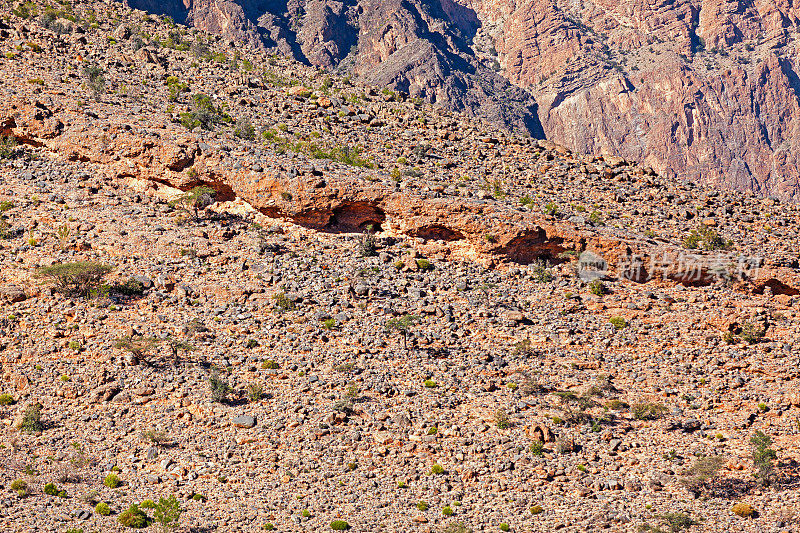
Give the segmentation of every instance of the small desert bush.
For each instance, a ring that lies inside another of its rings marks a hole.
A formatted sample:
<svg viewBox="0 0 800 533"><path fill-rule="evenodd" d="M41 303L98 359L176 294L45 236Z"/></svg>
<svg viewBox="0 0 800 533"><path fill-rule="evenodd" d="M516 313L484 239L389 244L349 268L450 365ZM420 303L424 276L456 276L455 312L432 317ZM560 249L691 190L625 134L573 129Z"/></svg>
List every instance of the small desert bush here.
<svg viewBox="0 0 800 533"><path fill-rule="evenodd" d="M216 372L209 377L209 384L212 398L215 402L222 403L225 401L227 396L232 390L229 384L225 381Z"/></svg>
<svg viewBox="0 0 800 533"><path fill-rule="evenodd" d="M442 533L472 533L472 529L468 528L464 523L460 522L452 522L446 526L442 531Z"/></svg>
<svg viewBox="0 0 800 533"><path fill-rule="evenodd" d="M732 506L731 511L738 516L746 518L751 516L755 513L755 509L750 504L744 503L738 503Z"/></svg>
<svg viewBox="0 0 800 533"><path fill-rule="evenodd" d="M611 317L609 321L616 330L620 330L624 329L628 325L625 319L621 317L617 316L613 317Z"/></svg>
<svg viewBox="0 0 800 533"><path fill-rule="evenodd" d="M257 383L250 383L247 387L247 391L248 397L250 401L254 402L258 401L262 399L264 395L263 386Z"/></svg>
<svg viewBox="0 0 800 533"><path fill-rule="evenodd" d="M136 504L132 504L130 507L119 515L118 520L121 525L132 528L145 528L148 524L148 517L145 512L140 509Z"/></svg>
<svg viewBox="0 0 800 533"><path fill-rule="evenodd" d="M656 517L669 529L665 530L659 527L655 527L648 524L644 524L638 528L640 532L649 533L678 533L683 530L687 530L692 526L700 523L687 514L678 512L670 512Z"/></svg>
<svg viewBox="0 0 800 533"><path fill-rule="evenodd" d="M754 466L756 470L756 479L763 485L769 485L774 475L774 467L773 462L777 456L776 451L770 448L772 441L771 437L761 431L757 431L749 441L752 447L751 454Z"/></svg>
<svg viewBox="0 0 800 533"><path fill-rule="evenodd" d="M749 344L754 344L760 341L765 336L766 332L765 328L761 325L755 322L747 322L742 327L740 337Z"/></svg>
<svg viewBox="0 0 800 533"><path fill-rule="evenodd" d="M43 488L43 493L48 495L61 497L62 498L67 498L67 491L58 489L55 484L51 483L46 483Z"/></svg>
<svg viewBox="0 0 800 533"><path fill-rule="evenodd" d="M724 456L706 456L704 457L699 457L691 467L687 470L686 475L680 482L688 489L693 492L699 492L708 486L717 476L725 461Z"/></svg>
<svg viewBox="0 0 800 533"><path fill-rule="evenodd" d="M689 235L685 238L683 243L685 248L690 249L703 249L709 251L724 249L728 249L732 246L732 242L725 239L717 234L712 228L702 225L696 229L692 230Z"/></svg>
<svg viewBox="0 0 800 533"><path fill-rule="evenodd" d="M88 296L93 289L98 289L104 276L111 272L112 268L107 265L91 261L77 261L79 262L63 263L39 268L36 272L35 277L44 278L54 283L56 290L67 295L78 296Z"/></svg>
<svg viewBox="0 0 800 533"><path fill-rule="evenodd" d="M111 510L108 504L103 502L99 502L95 507L95 511L97 514L102 516L106 516L110 515L111 511Z"/></svg>
<svg viewBox="0 0 800 533"><path fill-rule="evenodd" d="M161 527L162 531L167 531L177 529L180 516L182 512L179 503L174 495L167 498L160 497L158 502L154 507L153 515L154 519Z"/></svg>
<svg viewBox="0 0 800 533"><path fill-rule="evenodd" d="M655 420L664 416L668 410L664 405L644 402L635 404L631 407L631 411L634 417L638 420Z"/></svg>
<svg viewBox="0 0 800 533"><path fill-rule="evenodd" d="M28 484L24 480L18 479L11 483L9 488L13 491L15 491L18 495L22 497L28 495Z"/></svg>
<svg viewBox="0 0 800 533"><path fill-rule="evenodd" d="M20 430L30 433L35 433L43 430L44 426L41 420L42 414L42 405L38 403L35 403L28 406L23 413L21 425L20 426Z"/></svg>
<svg viewBox="0 0 800 533"><path fill-rule="evenodd" d="M590 292L591 293L596 296L601 296L607 293L607 288L601 280L597 279L589 283L588 287Z"/></svg>

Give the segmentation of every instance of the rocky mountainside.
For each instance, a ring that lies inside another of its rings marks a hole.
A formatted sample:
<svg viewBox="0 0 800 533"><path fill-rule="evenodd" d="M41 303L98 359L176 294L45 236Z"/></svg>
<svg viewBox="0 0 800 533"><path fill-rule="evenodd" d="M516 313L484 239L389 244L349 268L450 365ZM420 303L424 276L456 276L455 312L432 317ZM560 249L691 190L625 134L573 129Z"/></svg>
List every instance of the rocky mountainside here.
<svg viewBox="0 0 800 533"><path fill-rule="evenodd" d="M177 531L326 531L455 533L509 531L665 531L792 532L800 509L800 402L796 346L800 337L800 267L797 250L800 209L795 203L682 183L616 156L585 156L553 142L510 133L495 125L374 86L108 2L16 4L0 11L0 512L7 531L122 531L164 520L172 504L181 510Z"/></svg>
<svg viewBox="0 0 800 533"><path fill-rule="evenodd" d="M550 139L583 154L620 156L652 167L661 174L726 188L755 190L759 195L795 198L798 193L797 129L799 117L797 65L798 9L791 0L746 2L714 0L683 0L648 3L625 1L526 0L522 2L478 0L357 0L297 0L286 2L226 1L178 3L131 0L130 5L156 13L168 13L176 20L263 48L275 49L303 62L356 74L369 83L392 88L456 110L477 114L511 129Z"/></svg>

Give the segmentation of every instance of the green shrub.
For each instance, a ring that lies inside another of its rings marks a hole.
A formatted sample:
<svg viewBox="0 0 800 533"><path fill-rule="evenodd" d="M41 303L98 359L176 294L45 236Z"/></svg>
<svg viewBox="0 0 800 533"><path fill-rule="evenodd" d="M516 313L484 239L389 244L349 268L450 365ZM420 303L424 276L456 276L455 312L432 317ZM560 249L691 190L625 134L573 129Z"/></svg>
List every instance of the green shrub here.
<svg viewBox="0 0 800 533"><path fill-rule="evenodd" d="M279 367L278 363L273 360L264 360L261 365L262 369L278 369Z"/></svg>
<svg viewBox="0 0 800 533"><path fill-rule="evenodd" d="M657 517L664 525L668 527L670 533L678 533L683 530L687 530L694 525L698 525L700 523L685 513L675 512L669 512ZM638 530L647 533L665 533L663 529L651 526L648 524L643 524Z"/></svg>
<svg viewBox="0 0 800 533"><path fill-rule="evenodd" d="M668 410L664 405L652 403L648 403L640 403L634 404L631 408L632 413L637 420L654 420L660 418L666 414Z"/></svg>
<svg viewBox="0 0 800 533"><path fill-rule="evenodd" d="M418 510L422 511L426 511L429 507L428 503L422 500L418 502L416 506Z"/></svg>
<svg viewBox="0 0 800 533"><path fill-rule="evenodd" d="M156 508L156 505L154 501L150 499L146 499L139 504L140 509L152 509Z"/></svg>
<svg viewBox="0 0 800 533"><path fill-rule="evenodd" d="M105 486L113 489L119 487L121 483L120 479L117 475L112 473L112 474L107 475L103 482Z"/></svg>
<svg viewBox="0 0 800 533"><path fill-rule="evenodd" d="M725 457L717 455L718 456L708 456L698 457L694 464L690 467L685 477L681 479L681 483L690 491L695 492L699 492L708 486L717 476L725 461Z"/></svg>
<svg viewBox="0 0 800 533"><path fill-rule="evenodd" d="M750 344L754 344L760 341L766 335L766 329L761 325L755 322L747 322L742 326L742 330L740 336L743 340Z"/></svg>
<svg viewBox="0 0 800 533"><path fill-rule="evenodd" d="M250 383L247 387L247 393L248 397L251 402L255 402L261 400L264 396L263 386L257 383Z"/></svg>
<svg viewBox="0 0 800 533"><path fill-rule="evenodd" d="M727 249L731 247L733 243L718 235L716 231L704 225L700 225L697 229L692 230L688 236L684 240L683 244L686 249L696 249L701 248L708 251L723 249Z"/></svg>
<svg viewBox="0 0 800 533"><path fill-rule="evenodd" d="M442 530L442 533L472 533L472 529L468 528L464 523L460 522L452 522Z"/></svg>
<svg viewBox="0 0 800 533"><path fill-rule="evenodd" d="M553 281L554 277L553 273L547 268L546 262L542 261L537 261L535 266L531 275L534 281L538 283L547 283Z"/></svg>
<svg viewBox="0 0 800 533"><path fill-rule="evenodd" d="M215 402L222 403L225 401L227 396L232 390L229 384L220 377L218 373L213 373L209 378L209 384L211 391L212 398Z"/></svg>
<svg viewBox="0 0 800 533"><path fill-rule="evenodd" d="M160 497L157 505L156 503L153 513L154 519L161 527L163 531L177 529L180 516L182 512L175 496L173 495L167 498Z"/></svg>
<svg viewBox="0 0 800 533"><path fill-rule="evenodd" d="M544 447L544 443L540 441L535 441L531 444L530 449L532 455L537 456L541 456L543 455Z"/></svg>
<svg viewBox="0 0 800 533"><path fill-rule="evenodd" d="M104 70L95 64L85 66L83 72L87 82L87 84L97 98L105 89L106 81L104 75Z"/></svg>
<svg viewBox="0 0 800 533"><path fill-rule="evenodd" d="M28 484L24 480L18 479L13 481L10 485L10 489L16 492L21 497L28 495Z"/></svg>
<svg viewBox="0 0 800 533"><path fill-rule="evenodd" d="M177 101L180 95L185 92L188 92L189 88L188 84L179 80L176 76L169 76L166 80L166 84L169 90L169 101L173 102Z"/></svg>
<svg viewBox="0 0 800 533"><path fill-rule="evenodd" d="M616 330L620 330L625 328L628 324L627 322L624 318L617 316L613 317L612 316L609 320L610 322Z"/></svg>
<svg viewBox="0 0 800 533"><path fill-rule="evenodd" d="M131 335L116 340L114 346L115 348L127 351L133 355L137 361L143 359L147 352L156 347L160 342L160 340L154 337L149 337L138 335Z"/></svg>
<svg viewBox="0 0 800 533"><path fill-rule="evenodd" d="M438 386L436 382L432 380L429 379L424 381L424 386L427 388L435 388Z"/></svg>
<svg viewBox="0 0 800 533"><path fill-rule="evenodd" d="M106 516L110 515L111 511L109 505L103 502L99 502L95 507L95 512L100 515L102 516Z"/></svg>
<svg viewBox="0 0 800 533"><path fill-rule="evenodd" d="M259 346L259 344L257 340L251 338L246 341L245 346L245 347L249 349L253 349Z"/></svg>
<svg viewBox="0 0 800 533"><path fill-rule="evenodd" d="M506 429L510 427L510 420L508 415L502 410L497 410L494 415L494 419L496 426L500 429Z"/></svg>
<svg viewBox="0 0 800 533"><path fill-rule="evenodd" d="M238 119L237 120L234 129L234 136L247 140L255 140L255 128L248 118L243 117Z"/></svg>
<svg viewBox="0 0 800 533"><path fill-rule="evenodd" d="M179 207L187 210L192 209L196 221L199 217L199 211L213 204L216 198L216 190L204 185L199 185L184 193L170 203L174 207Z"/></svg>
<svg viewBox="0 0 800 533"><path fill-rule="evenodd" d="M393 318L388 320L385 327L387 332L397 331L401 334L403 339L404 349L408 352L407 339L411 326L415 323L419 322L419 317L415 315L409 315L407 314L399 318Z"/></svg>
<svg viewBox="0 0 800 533"><path fill-rule="evenodd" d="M602 296L607 293L607 288L601 280L597 279L588 284L589 290L593 295L598 296Z"/></svg>
<svg viewBox="0 0 800 533"><path fill-rule="evenodd" d="M143 283L132 277L130 277L123 283L117 283L112 286L113 291L119 294L127 296L141 296L145 291Z"/></svg>
<svg viewBox="0 0 800 533"><path fill-rule="evenodd" d="M519 341L514 344L514 350L515 354L523 356L531 356L535 355L535 350L534 350L532 342L530 338L526 338L520 341Z"/></svg>
<svg viewBox="0 0 800 533"><path fill-rule="evenodd" d="M193 129L197 127L207 130L211 130L215 125L228 122L232 120L220 107L215 106L212 99L208 96L200 93L197 93L192 96L191 105L191 110L180 115L181 124L188 129Z"/></svg>
<svg viewBox="0 0 800 533"><path fill-rule="evenodd" d="M436 475L444 473L444 468L440 465L437 463L432 466L431 470L431 474L435 474Z"/></svg>
<svg viewBox="0 0 800 533"><path fill-rule="evenodd" d="M20 427L21 430L30 433L35 433L43 430L44 426L41 420L42 414L42 405L38 403L35 403L28 406L23 413L22 420Z"/></svg>
<svg viewBox="0 0 800 533"><path fill-rule="evenodd" d="M294 309L296 306L294 302L288 298L285 292L281 291L273 296L273 300L275 301L276 308L280 311L286 311Z"/></svg>
<svg viewBox="0 0 800 533"><path fill-rule="evenodd" d="M445 516L451 516L454 512L450 506L445 506L442 510L442 514Z"/></svg>
<svg viewBox="0 0 800 533"><path fill-rule="evenodd" d="M542 513L543 509L541 505L535 505L530 508L531 515L537 515Z"/></svg>
<svg viewBox="0 0 800 533"><path fill-rule="evenodd" d="M15 150L17 146L17 142L14 137L4 136L0 136L0 160L13 158L15 154Z"/></svg>
<svg viewBox="0 0 800 533"><path fill-rule="evenodd" d="M6 406L11 405L15 402L14 401L13 397L9 394L0 394L0 406Z"/></svg>
<svg viewBox="0 0 800 533"><path fill-rule="evenodd" d="M372 225L369 225L361 235L359 239L359 250L362 257L371 257L377 255L377 251L378 245Z"/></svg>
<svg viewBox="0 0 800 533"><path fill-rule="evenodd" d="M423 271L433 270L433 265L426 259L417 259L416 263L419 269Z"/></svg>
<svg viewBox="0 0 800 533"><path fill-rule="evenodd" d="M501 531L506 532L510 531L510 526L506 523L502 523L498 526Z"/></svg>
<svg viewBox="0 0 800 533"><path fill-rule="evenodd" d="M149 519L145 512L140 509L136 504L132 504L130 507L119 515L118 520L121 525L132 528L143 528L147 527Z"/></svg>
<svg viewBox="0 0 800 533"><path fill-rule="evenodd" d="M349 524L345 521L341 520L336 520L332 522L330 526L332 530L340 531L344 530L348 530L350 528Z"/></svg>
<svg viewBox="0 0 800 533"><path fill-rule="evenodd" d="M192 496L192 500L194 501L198 501L203 502L207 501L207 497L201 494L195 494Z"/></svg>
<svg viewBox="0 0 800 533"><path fill-rule="evenodd" d="M91 289L98 289L104 276L111 272L112 267L92 261L80 261L69 263L63 263L39 268L34 275L38 278L45 278L55 283L55 289L67 295L89 296Z"/></svg>
<svg viewBox="0 0 800 533"><path fill-rule="evenodd" d="M62 497L60 498L65 498L68 496L66 491L58 489L53 483L46 483L43 488L43 492L48 495Z"/></svg>
<svg viewBox="0 0 800 533"><path fill-rule="evenodd" d="M756 472L755 476L762 485L769 485L774 474L774 468L773 461L777 456L777 452L769 447L773 443L771 438L760 430L756 432L750 440L751 447L751 455Z"/></svg>

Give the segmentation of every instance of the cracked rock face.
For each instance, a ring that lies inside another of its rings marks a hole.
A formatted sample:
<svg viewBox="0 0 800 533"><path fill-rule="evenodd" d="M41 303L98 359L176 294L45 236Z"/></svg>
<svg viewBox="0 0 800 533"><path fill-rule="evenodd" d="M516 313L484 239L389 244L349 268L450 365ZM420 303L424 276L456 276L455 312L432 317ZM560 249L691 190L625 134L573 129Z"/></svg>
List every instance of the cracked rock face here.
<svg viewBox="0 0 800 533"><path fill-rule="evenodd" d="M753 190L761 195L795 199L798 193L797 129L800 118L796 45L798 10L789 0L737 3L720 0L685 0L647 4L631 1L592 1L579 4L565 0L443 0L438 2L355 0L234 1L155 4L146 0L132 0L129 4L261 48L273 49L310 64L353 73L372 84L389 87L452 109L485 117L508 128L551 139L581 153L617 155L649 165L662 174L732 189Z"/></svg>

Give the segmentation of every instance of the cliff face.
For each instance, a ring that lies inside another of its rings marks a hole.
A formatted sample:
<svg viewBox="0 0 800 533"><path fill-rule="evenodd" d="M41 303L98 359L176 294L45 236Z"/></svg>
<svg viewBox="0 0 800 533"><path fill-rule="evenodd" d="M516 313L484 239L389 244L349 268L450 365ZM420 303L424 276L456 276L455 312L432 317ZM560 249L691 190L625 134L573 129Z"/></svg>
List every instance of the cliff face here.
<svg viewBox="0 0 800 533"><path fill-rule="evenodd" d="M358 75L370 83L389 87L455 110L484 116L509 128L544 136L582 153L618 155L650 165L662 174L770 195L795 198L798 194L798 135L800 77L796 74L799 3L791 0L741 2L720 0L604 0L577 2L566 0L385 0L299 0L285 1L219 0L155 5L148 0L133 0L132 6L169 14L177 20L264 48L273 48L304 62Z"/></svg>
<svg viewBox="0 0 800 533"><path fill-rule="evenodd" d="M547 136L583 153L613 153L647 163L663 174L739 189L751 189L763 195L797 196L798 115L797 36L797 8L794 2L667 1L656 4L626 1L586 2L580 10L558 0L533 0L509 8L510 2L472 2L482 20L493 21L493 37L504 75L515 84L530 89L540 106L540 118Z"/></svg>

